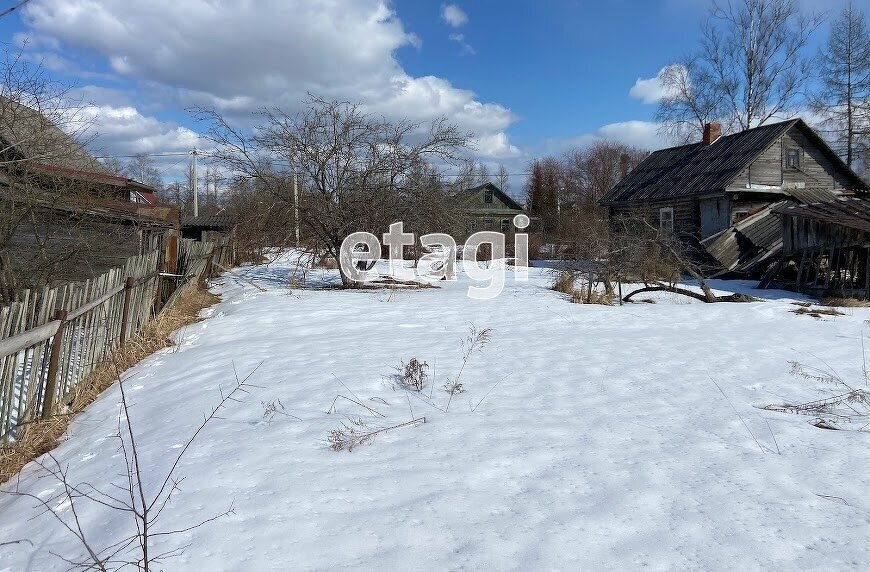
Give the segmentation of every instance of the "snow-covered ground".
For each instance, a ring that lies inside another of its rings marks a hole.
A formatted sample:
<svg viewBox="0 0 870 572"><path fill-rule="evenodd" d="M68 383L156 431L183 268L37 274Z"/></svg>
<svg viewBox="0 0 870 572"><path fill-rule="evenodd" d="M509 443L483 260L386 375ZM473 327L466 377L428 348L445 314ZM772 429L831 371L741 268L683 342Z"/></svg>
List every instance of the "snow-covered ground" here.
<svg viewBox="0 0 870 572"><path fill-rule="evenodd" d="M262 364L249 381L258 387L212 422L182 461L177 474L186 479L158 525L163 530L184 528L234 507L234 513L191 531L155 539L155 552L188 546L160 570L484 569L844 569L865 567L870 560L870 433L817 429L805 417L760 410L757 405L814 400L834 389L790 376L790 360L832 369L862 386L862 342L870 309L844 310L846 315L819 319L791 314L793 294L763 291L764 303L706 305L668 294L655 296L658 302L609 307L572 304L548 288L553 275L535 267L528 283L508 283L504 294L490 301L468 299L468 278L418 291L287 290L288 260L244 270L266 293L228 275L216 285L224 301L207 311L210 318L176 333L181 345L155 354L125 374L147 485L156 486L182 445L235 379ZM51 570L67 566L49 553L81 558L82 547L31 499L0 495L0 542L30 540L0 547L0 571ZM71 480L105 488L122 480L123 462L112 434L117 431L119 392L116 385L73 422L66 440L54 453L68 469ZM82 500L76 507L94 548L106 547L130 532L129 516ZM375 429L408 421L425 415L426 424L389 431L350 452L330 450L327 435L354 418ZM462 343L472 327L491 329L491 342L469 358L461 377L464 389L444 412L449 395L440 387L462 367ZM427 361L436 386L417 393L395 387L395 366L412 358ZM59 488L30 465L21 473L20 488L47 498ZM265 405L279 399L290 415L268 415ZM357 398L384 418L343 398L327 413L338 394ZM311 282L335 280L335 273L314 270ZM717 283L725 291L748 290L747 283ZM69 503L55 503L61 517L71 518Z"/></svg>

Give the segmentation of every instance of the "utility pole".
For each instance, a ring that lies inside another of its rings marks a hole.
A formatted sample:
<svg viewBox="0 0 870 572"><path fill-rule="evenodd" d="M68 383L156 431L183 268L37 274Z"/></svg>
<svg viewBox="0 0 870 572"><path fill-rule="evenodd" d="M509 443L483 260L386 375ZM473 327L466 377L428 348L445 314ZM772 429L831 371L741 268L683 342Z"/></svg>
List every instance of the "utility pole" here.
<svg viewBox="0 0 870 572"><path fill-rule="evenodd" d="M295 243L298 248L300 244L300 225L299 202L299 193L297 175L298 174L294 168L293 177L294 201L295 238Z"/></svg>
<svg viewBox="0 0 870 572"><path fill-rule="evenodd" d="M192 152L192 186L194 206L194 217L198 217L198 194L197 181L198 177L197 172L197 152L195 147Z"/></svg>

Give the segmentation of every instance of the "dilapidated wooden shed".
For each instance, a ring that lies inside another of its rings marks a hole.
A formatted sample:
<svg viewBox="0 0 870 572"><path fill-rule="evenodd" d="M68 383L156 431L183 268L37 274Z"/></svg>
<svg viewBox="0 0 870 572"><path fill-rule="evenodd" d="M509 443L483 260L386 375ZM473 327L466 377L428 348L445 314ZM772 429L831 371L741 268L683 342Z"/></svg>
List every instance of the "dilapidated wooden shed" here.
<svg viewBox="0 0 870 572"><path fill-rule="evenodd" d="M865 299L870 299L870 200L857 197L841 197L831 201L802 204L782 204L773 209L774 214L780 217L782 222L782 256L778 271L781 281L799 291L820 295L826 294Z"/></svg>

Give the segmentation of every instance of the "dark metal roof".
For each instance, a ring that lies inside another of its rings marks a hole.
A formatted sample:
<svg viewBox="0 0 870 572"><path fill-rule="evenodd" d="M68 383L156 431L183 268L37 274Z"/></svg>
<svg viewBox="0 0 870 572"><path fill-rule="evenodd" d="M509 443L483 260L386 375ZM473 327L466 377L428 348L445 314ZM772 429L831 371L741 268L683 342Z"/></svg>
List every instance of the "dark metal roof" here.
<svg viewBox="0 0 870 572"><path fill-rule="evenodd" d="M181 228L199 228L222 229L232 229L237 223L236 219L230 215L204 215L196 217L186 217L181 219L180 224Z"/></svg>
<svg viewBox="0 0 870 572"><path fill-rule="evenodd" d="M723 190L762 153L790 129L796 126L840 168L851 178L856 189L866 189L867 185L853 172L842 161L819 136L799 118L787 121L763 126L722 137L709 146L697 143L655 151L600 200L603 205L631 201L654 201L677 197L697 196Z"/></svg>
<svg viewBox="0 0 870 572"><path fill-rule="evenodd" d="M774 210L776 214L787 216L806 218L870 233L870 200L850 197L850 198L843 197L831 202L819 202L801 205L785 204L778 205Z"/></svg>

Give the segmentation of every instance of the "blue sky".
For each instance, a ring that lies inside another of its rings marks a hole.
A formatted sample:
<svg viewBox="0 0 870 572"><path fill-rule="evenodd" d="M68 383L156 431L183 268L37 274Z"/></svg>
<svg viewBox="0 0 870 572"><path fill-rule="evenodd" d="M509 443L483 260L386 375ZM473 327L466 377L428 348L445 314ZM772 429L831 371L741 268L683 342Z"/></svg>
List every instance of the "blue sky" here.
<svg viewBox="0 0 870 572"><path fill-rule="evenodd" d="M255 109L275 105L293 112L307 92L360 102L372 112L424 121L444 115L477 135L477 158L493 167L504 163L512 171L524 170L531 159L604 138L651 148L664 146L654 124L654 80L659 70L697 47L699 23L709 6L706 0L615 0L608 2L577 0L459 0L449 3L425 0L186 0L34 0L0 21L0 34L13 50L24 44L27 59L42 62L52 76L73 84L98 124L94 147L100 154L179 153L204 144L196 132L201 128L184 109L194 104L218 109L246 125ZM167 181L182 175L183 162L173 157L157 157ZM804 9L837 11L845 0L798 0ZM0 0L0 9L13 5L14 0ZM824 41L825 27L817 33L816 42ZM866 13L870 0L857 0Z"/></svg>

